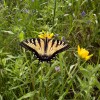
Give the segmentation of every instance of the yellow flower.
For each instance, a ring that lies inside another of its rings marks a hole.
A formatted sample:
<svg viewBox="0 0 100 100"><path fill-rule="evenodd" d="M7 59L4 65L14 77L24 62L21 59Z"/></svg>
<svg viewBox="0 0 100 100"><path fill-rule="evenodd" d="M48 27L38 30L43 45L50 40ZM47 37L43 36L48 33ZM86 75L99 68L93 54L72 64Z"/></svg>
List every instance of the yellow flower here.
<svg viewBox="0 0 100 100"><path fill-rule="evenodd" d="M39 33L41 34L37 36L40 38L45 39L46 38L50 39L55 35L53 33L45 32L43 31Z"/></svg>
<svg viewBox="0 0 100 100"><path fill-rule="evenodd" d="M78 46L78 54L79 56L87 61L88 60L93 56L93 54L89 55L89 51L83 48L80 48L79 44Z"/></svg>

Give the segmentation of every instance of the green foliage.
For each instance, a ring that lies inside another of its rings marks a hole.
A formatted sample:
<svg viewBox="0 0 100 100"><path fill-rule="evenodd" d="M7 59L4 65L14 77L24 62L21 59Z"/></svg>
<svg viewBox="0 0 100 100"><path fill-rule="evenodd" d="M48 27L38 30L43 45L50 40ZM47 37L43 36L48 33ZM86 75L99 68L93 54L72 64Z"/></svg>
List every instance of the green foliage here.
<svg viewBox="0 0 100 100"><path fill-rule="evenodd" d="M90 0L2 0L0 3L0 100L67 100L71 99L76 100L100 100L100 28L99 30L100 24L100 11L99 13L100 6L100 2L97 0L96 1ZM31 52L26 52L19 47L19 42L27 38L33 37L37 37L39 32L43 30L53 32L54 34L58 34L58 38L62 37L64 36L70 45L70 49L66 52L61 53L56 59L52 60L51 64L47 63L39 63ZM92 59L86 62L79 60L77 56L77 51L76 49L78 44L82 46L87 48L93 55ZM58 69L55 68L58 67Z"/></svg>

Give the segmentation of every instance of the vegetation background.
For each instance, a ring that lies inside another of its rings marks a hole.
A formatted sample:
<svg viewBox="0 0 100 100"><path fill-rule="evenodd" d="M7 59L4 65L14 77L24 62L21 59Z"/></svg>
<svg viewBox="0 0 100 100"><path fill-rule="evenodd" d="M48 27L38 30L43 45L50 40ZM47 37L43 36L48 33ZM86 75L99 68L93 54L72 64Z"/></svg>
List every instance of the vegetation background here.
<svg viewBox="0 0 100 100"><path fill-rule="evenodd" d="M0 0L0 100L100 100L100 23L100 0ZM41 30L52 32L57 35L59 39L64 38L70 45L69 50L59 54L55 60L52 60L52 64L46 63L42 63L38 65L38 62L32 53L21 49L19 42L25 39L32 37L37 37L39 32L43 31ZM90 60L86 61L79 59L77 53L77 46L79 45L85 48L90 51L93 56Z"/></svg>

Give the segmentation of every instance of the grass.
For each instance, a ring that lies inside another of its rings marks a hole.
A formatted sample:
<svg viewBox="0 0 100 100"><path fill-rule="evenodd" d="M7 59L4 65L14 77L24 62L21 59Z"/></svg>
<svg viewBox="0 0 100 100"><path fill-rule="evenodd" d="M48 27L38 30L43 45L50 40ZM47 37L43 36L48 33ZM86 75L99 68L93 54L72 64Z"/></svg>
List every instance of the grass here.
<svg viewBox="0 0 100 100"><path fill-rule="evenodd" d="M22 0L16 1L12 0L8 1L6 0L2 0L0 3L0 100L99 100L100 98L100 40L100 13L99 11L100 5L99 1L88 0L29 0ZM58 38L60 41L62 37L65 37L66 41L69 43L70 47L68 50L59 54L56 59L52 60L51 64L49 63L38 63L38 61L31 52L20 49L19 42L26 38L37 37L39 32L43 31L41 30L53 32L54 34L58 34ZM77 52L77 46L79 45L87 49L94 56L90 60L86 61L79 59Z"/></svg>

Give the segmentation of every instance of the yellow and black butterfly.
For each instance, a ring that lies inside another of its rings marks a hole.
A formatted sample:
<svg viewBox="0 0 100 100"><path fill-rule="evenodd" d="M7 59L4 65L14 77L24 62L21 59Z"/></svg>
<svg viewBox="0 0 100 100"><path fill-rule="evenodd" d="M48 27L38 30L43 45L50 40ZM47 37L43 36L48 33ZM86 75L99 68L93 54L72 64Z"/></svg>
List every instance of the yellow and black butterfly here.
<svg viewBox="0 0 100 100"><path fill-rule="evenodd" d="M25 40L20 43L20 45L26 49L27 49L35 53L35 54L40 61L47 61L47 62L51 60L53 58L59 53L67 49L68 49L69 46L67 46L69 45L64 42L59 40L51 39L50 39L46 37L47 38L42 39L44 38L33 38Z"/></svg>

